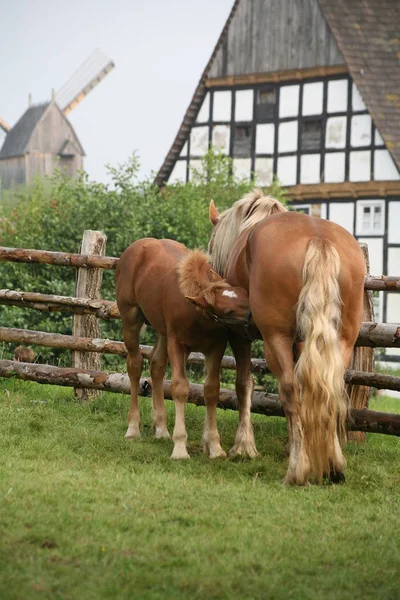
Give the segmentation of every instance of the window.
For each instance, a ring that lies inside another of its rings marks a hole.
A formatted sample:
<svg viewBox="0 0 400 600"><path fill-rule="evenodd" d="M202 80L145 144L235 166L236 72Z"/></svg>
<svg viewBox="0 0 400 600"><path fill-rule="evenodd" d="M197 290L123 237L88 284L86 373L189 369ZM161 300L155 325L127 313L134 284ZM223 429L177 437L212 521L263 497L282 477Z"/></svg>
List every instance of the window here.
<svg viewBox="0 0 400 600"><path fill-rule="evenodd" d="M252 130L251 126L236 126L234 130L234 138L233 153L234 157L251 157Z"/></svg>
<svg viewBox="0 0 400 600"><path fill-rule="evenodd" d="M276 90L268 88L262 88L257 90L256 103L256 119L261 122L264 121L271 120L274 118L274 114L276 101Z"/></svg>
<svg viewBox="0 0 400 600"><path fill-rule="evenodd" d="M367 234L374 235L383 235L384 231L384 202L379 200L371 201L358 201L357 206L357 235L363 235Z"/></svg>
<svg viewBox="0 0 400 600"><path fill-rule="evenodd" d="M296 212L300 212L309 215L311 215L311 205L297 205L293 206L294 205L290 206L290 210Z"/></svg>
<svg viewBox="0 0 400 600"><path fill-rule="evenodd" d="M317 120L309 120L303 121L301 129L301 150L319 150L321 146L322 123L319 119Z"/></svg>

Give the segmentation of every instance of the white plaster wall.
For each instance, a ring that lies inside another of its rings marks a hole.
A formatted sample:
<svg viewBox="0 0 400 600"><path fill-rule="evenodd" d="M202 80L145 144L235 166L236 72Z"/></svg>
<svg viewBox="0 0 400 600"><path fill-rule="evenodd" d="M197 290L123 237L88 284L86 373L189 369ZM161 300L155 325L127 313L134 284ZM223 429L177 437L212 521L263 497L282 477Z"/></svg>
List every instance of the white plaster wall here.
<svg viewBox="0 0 400 600"><path fill-rule="evenodd" d="M271 185L273 178L273 158L256 158L255 163L255 169L256 183L262 186Z"/></svg>
<svg viewBox="0 0 400 600"><path fill-rule="evenodd" d="M387 323L400 323L400 293L387 293ZM394 354L396 353L391 351L395 349L388 349L388 353Z"/></svg>
<svg viewBox="0 0 400 600"><path fill-rule="evenodd" d="M346 135L347 117L328 117L326 125L326 137L325 144L327 148L345 148L346 142Z"/></svg>
<svg viewBox="0 0 400 600"><path fill-rule="evenodd" d="M400 248L388 248L388 270L387 275L396 276L400 276Z"/></svg>
<svg viewBox="0 0 400 600"><path fill-rule="evenodd" d="M213 127L212 136L212 144L215 149L226 154L229 154L230 140L230 126L226 125L218 125Z"/></svg>
<svg viewBox="0 0 400 600"><path fill-rule="evenodd" d="M200 123L209 121L210 115L210 94L208 91L207 93L204 100L197 117L196 121Z"/></svg>
<svg viewBox="0 0 400 600"><path fill-rule="evenodd" d="M334 153L329 153L325 154L324 182L329 183L343 182L345 178L345 152L336 152Z"/></svg>
<svg viewBox="0 0 400 600"><path fill-rule="evenodd" d="M279 124L278 133L278 152L287 152L296 151L298 146L298 121L287 121Z"/></svg>
<svg viewBox="0 0 400 600"><path fill-rule="evenodd" d="M252 159L248 158L233 159L233 167L235 176L241 179L249 179L251 174L251 160Z"/></svg>
<svg viewBox="0 0 400 600"><path fill-rule="evenodd" d="M185 142L185 143L181 151L180 155L181 157L185 157L187 156L188 148L188 142Z"/></svg>
<svg viewBox="0 0 400 600"><path fill-rule="evenodd" d="M174 168L169 178L168 182L170 183L174 183L178 181L186 182L186 169L187 161L185 160L178 160L175 164Z"/></svg>
<svg viewBox="0 0 400 600"><path fill-rule="evenodd" d="M367 243L369 252L370 264L370 271L371 275L378 276L383 274L383 238L372 238L362 237L364 238L359 238L359 242Z"/></svg>
<svg viewBox="0 0 400 600"><path fill-rule="evenodd" d="M352 90L352 107L353 111L357 111L366 110L366 106L363 100L359 91L354 82L353 81Z"/></svg>
<svg viewBox="0 0 400 600"><path fill-rule="evenodd" d="M243 90L236 92L235 101L235 121L251 121L253 118L253 90Z"/></svg>
<svg viewBox="0 0 400 600"><path fill-rule="evenodd" d="M374 154L374 180L398 180L400 176L399 172L390 154L385 148L381 150L376 150Z"/></svg>
<svg viewBox="0 0 400 600"><path fill-rule="evenodd" d="M189 164L189 180L195 182L195 183L201 179L201 175L203 175L204 171L202 161L198 160L191 160Z"/></svg>
<svg viewBox="0 0 400 600"><path fill-rule="evenodd" d="M218 92L214 92L213 103L213 121L231 121L231 91L220 91Z"/></svg>
<svg viewBox="0 0 400 600"><path fill-rule="evenodd" d="M193 127L191 131L190 138L190 152L192 156L201 156L205 154L208 150L208 146L209 126L203 127Z"/></svg>
<svg viewBox="0 0 400 600"><path fill-rule="evenodd" d="M371 153L368 149L368 151L356 151L350 152L350 167L349 180L354 182L361 181L369 181L371 177Z"/></svg>
<svg viewBox="0 0 400 600"><path fill-rule="evenodd" d="M353 229L354 215L354 203L332 202L329 206L329 220L335 222L343 227L352 234L354 233Z"/></svg>
<svg viewBox="0 0 400 600"><path fill-rule="evenodd" d="M300 183L309 184L320 183L320 162L321 158L319 154L307 154L301 156L300 177Z"/></svg>
<svg viewBox="0 0 400 600"><path fill-rule="evenodd" d="M256 127L256 146L255 148L256 154L274 154L275 128L274 124L270 123L266 123L264 124L258 124Z"/></svg>
<svg viewBox="0 0 400 600"><path fill-rule="evenodd" d="M389 210L388 219L388 243L400 243L400 201L390 201L388 204L388 212ZM399 272L400 275L400 269Z"/></svg>
<svg viewBox="0 0 400 600"><path fill-rule="evenodd" d="M292 117L297 116L299 112L299 97L300 85L291 85L289 86L282 86L280 89L279 112L279 118Z"/></svg>
<svg viewBox="0 0 400 600"><path fill-rule="evenodd" d="M340 80L334 80L328 82L328 90L327 109L328 113L337 112L343 112L347 111L348 97L348 82L345 78Z"/></svg>
<svg viewBox="0 0 400 600"><path fill-rule="evenodd" d="M315 82L311 83L304 84L303 89L303 100L302 113L304 116L321 114L323 107L323 82Z"/></svg>
<svg viewBox="0 0 400 600"><path fill-rule="evenodd" d="M379 132L375 127L374 129L374 141L375 145L382 145L383 147L384 143L383 139L381 136Z"/></svg>
<svg viewBox="0 0 400 600"><path fill-rule="evenodd" d="M351 118L351 146L354 147L362 146L366 146L371 144L371 117L368 115L356 115Z"/></svg>
<svg viewBox="0 0 400 600"><path fill-rule="evenodd" d="M287 157L278 157L277 175L282 185L296 185L297 160L296 156L289 156Z"/></svg>

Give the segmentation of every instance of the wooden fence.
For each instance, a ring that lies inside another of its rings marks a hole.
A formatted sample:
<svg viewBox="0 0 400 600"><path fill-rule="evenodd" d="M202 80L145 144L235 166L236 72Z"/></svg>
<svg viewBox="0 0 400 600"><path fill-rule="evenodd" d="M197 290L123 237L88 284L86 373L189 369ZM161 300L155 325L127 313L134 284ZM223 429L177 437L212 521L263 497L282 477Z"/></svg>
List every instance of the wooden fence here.
<svg viewBox="0 0 400 600"><path fill-rule="evenodd" d="M0 304L27 307L41 311L60 311L72 313L76 317L89 316L91 320L119 318L118 310L115 302L106 301L99 298L101 282L98 272L104 269L115 269L119 258L85 254L76 254L0 247L0 261L5 261L70 266L78 269L78 288L81 272L90 272L98 280L97 289L91 290L90 297L68 297L4 289L0 291ZM90 361L83 365L75 362L72 368L62 368L46 365L19 363L0 359L0 377L11 377L48 384L70 386L78 390L85 389L87 393L79 396L84 398L90 396L87 390L103 390L129 394L129 380L127 375L119 373L106 373L95 367L90 369ZM122 342L102 339L98 336L64 335L46 332L0 327L0 341L18 344L23 343L58 348L66 348L85 357L92 356L100 357L102 352L126 356L126 348ZM400 435L400 415L392 415L353 407L349 412L349 429L356 431L364 431ZM394 324L374 323L373 316L369 321L363 322L356 345L360 348L369 349L379 347L400 348L400 325ZM380 389L400 390L400 377L378 374L354 368L346 371L345 382L351 385L371 386ZM255 391L252 403L252 412L270 415L283 415L278 395ZM365 291L400 291L400 277L373 276L368 275L365 282ZM219 408L237 409L237 399L233 390L221 390ZM203 385L190 384L189 401L197 405L204 405ZM264 359L252 359L252 370L256 373L269 373L268 365ZM151 395L151 380L142 377L140 395L145 396ZM191 353L188 363L204 364L204 356L199 353ZM223 358L222 367L228 369L236 369L235 360L227 356ZM165 398L172 398L169 380L164 382ZM148 359L153 348L148 346L141 346L142 355ZM93 237L101 232L85 232L83 239ZM365 296L371 304L370 293ZM372 364L370 354L367 363Z"/></svg>

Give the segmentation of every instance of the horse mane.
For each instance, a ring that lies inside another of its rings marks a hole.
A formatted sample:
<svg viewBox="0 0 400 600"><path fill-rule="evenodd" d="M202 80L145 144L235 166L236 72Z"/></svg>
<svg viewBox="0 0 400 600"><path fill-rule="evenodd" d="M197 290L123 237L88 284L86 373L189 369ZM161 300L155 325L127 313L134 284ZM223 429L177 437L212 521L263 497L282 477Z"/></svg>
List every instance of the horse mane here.
<svg viewBox="0 0 400 600"><path fill-rule="evenodd" d="M281 202L271 196L265 196L263 192L260 188L255 188L241 199L234 203L231 208L224 211L219 218L209 245L209 250L211 254L211 265L218 273L223 274L228 256L235 242L242 231L253 227L264 218L276 213L288 211Z"/></svg>
<svg viewBox="0 0 400 600"><path fill-rule="evenodd" d="M213 278L211 272L211 266L209 262L209 255L201 250L192 250L181 260L177 268L178 272L179 286L182 293L185 296L195 297L203 294L206 300L211 303L214 299L214 294L217 289L229 287L229 284L223 279L213 282Z"/></svg>

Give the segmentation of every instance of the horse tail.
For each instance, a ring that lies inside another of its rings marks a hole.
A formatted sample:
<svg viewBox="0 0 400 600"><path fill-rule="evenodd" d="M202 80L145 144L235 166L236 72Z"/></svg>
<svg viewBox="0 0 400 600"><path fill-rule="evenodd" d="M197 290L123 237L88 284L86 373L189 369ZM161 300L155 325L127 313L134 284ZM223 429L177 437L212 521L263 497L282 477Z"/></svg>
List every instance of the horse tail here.
<svg viewBox="0 0 400 600"><path fill-rule="evenodd" d="M310 461L310 468L319 483L325 474L329 474L333 471L344 471L344 461L339 442L345 439L346 407L346 398L344 384L344 365L340 348L341 300L339 284L340 260L338 253L330 241L312 237L308 245L303 266L303 286L299 296L296 318L298 336L303 342L303 348L295 369L295 374L300 390L300 414L303 431L305 449Z"/></svg>

